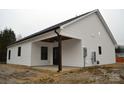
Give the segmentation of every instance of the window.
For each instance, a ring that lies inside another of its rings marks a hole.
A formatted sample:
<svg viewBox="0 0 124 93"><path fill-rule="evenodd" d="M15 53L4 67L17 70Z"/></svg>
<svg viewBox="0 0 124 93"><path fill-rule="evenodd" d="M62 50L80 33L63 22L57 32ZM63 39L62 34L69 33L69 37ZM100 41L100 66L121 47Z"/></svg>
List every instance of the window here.
<svg viewBox="0 0 124 93"><path fill-rule="evenodd" d="M21 56L21 47L18 47L18 56Z"/></svg>
<svg viewBox="0 0 124 93"><path fill-rule="evenodd" d="M101 46L98 47L99 55L103 54L102 53L102 49Z"/></svg>
<svg viewBox="0 0 124 93"><path fill-rule="evenodd" d="M41 47L41 60L47 60L48 58L48 47Z"/></svg>
<svg viewBox="0 0 124 93"><path fill-rule="evenodd" d="M11 54L11 50L9 50L8 57L9 61L10 60Z"/></svg>

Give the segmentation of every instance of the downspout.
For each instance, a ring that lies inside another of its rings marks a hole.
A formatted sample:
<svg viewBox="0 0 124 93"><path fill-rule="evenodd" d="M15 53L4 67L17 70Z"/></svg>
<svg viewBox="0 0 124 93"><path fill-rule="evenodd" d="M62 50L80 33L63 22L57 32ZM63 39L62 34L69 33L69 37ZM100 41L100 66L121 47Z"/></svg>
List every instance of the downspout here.
<svg viewBox="0 0 124 93"><path fill-rule="evenodd" d="M57 37L58 41L57 39L58 43L59 55L59 61L58 68L58 72L62 71L62 42L61 35L55 30L56 35L57 33Z"/></svg>

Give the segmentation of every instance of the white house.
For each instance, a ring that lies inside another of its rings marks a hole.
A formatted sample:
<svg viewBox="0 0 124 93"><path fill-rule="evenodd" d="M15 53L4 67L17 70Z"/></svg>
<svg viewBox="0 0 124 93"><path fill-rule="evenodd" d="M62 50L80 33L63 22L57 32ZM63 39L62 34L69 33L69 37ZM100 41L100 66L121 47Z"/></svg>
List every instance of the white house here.
<svg viewBox="0 0 124 93"><path fill-rule="evenodd" d="M93 10L93 11L86 13L76 17L72 18L61 23L55 25L33 34L18 41L17 41L9 46L8 45L7 54L7 63L12 64L17 64L31 66L56 65L58 65L60 71L61 69L62 71L62 66L73 66L77 67L92 66L97 65L110 64L115 63L115 48L117 44L113 36L104 20L99 11L100 10Z"/></svg>

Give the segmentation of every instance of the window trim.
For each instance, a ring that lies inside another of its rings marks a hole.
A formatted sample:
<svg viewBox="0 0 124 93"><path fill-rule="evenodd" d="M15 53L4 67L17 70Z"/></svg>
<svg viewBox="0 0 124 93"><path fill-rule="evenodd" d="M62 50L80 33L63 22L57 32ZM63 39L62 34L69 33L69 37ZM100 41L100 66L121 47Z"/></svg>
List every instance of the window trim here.
<svg viewBox="0 0 124 93"><path fill-rule="evenodd" d="M46 46L41 46L41 60L48 60L48 47ZM46 48L46 52L44 49L42 48ZM44 51L45 51L45 52L44 53ZM44 56L45 56L45 57L44 58Z"/></svg>

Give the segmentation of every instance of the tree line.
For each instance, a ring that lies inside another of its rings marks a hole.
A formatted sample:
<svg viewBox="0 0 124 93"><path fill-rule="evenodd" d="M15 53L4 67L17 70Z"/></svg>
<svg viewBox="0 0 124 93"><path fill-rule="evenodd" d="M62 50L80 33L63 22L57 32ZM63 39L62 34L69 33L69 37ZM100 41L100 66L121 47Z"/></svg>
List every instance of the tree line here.
<svg viewBox="0 0 124 93"><path fill-rule="evenodd" d="M0 63L6 63L6 58L7 60L6 56L7 58L7 46L16 41L16 37L14 31L10 28L11 29L6 28L5 29L0 31Z"/></svg>

